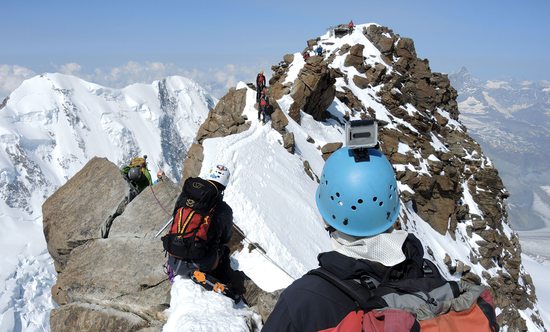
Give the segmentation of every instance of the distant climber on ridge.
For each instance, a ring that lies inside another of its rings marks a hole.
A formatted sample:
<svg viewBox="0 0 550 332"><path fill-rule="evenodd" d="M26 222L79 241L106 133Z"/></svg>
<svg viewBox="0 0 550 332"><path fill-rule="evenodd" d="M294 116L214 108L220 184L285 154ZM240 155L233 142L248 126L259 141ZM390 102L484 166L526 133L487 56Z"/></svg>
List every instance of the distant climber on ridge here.
<svg viewBox="0 0 550 332"><path fill-rule="evenodd" d="M196 177L190 177L184 183L182 191L177 200L173 212L173 221L167 235L162 237L163 245L168 254L167 273L171 281L176 274L188 279L196 271L206 273L223 283L232 285L235 292L243 294L244 290L235 279L238 274L231 269L228 244L232 236L233 214L231 207L223 200L224 191L229 182L230 172L223 164L212 167L204 178Z"/></svg>
<svg viewBox="0 0 550 332"><path fill-rule="evenodd" d="M319 268L311 271L295 281L282 292L273 311L263 327L263 332L280 331L384 331L404 331L421 330L412 328L423 318L440 331L469 331L473 325L476 331L497 332L496 316L491 301L478 300L487 290L480 286L459 283L456 290L442 291L444 284L450 290L452 282L444 280L435 264L425 259L423 247L417 237L402 230L393 230L399 216L400 202L395 174L391 164L383 154L374 147L377 142L376 138L368 147L341 148L332 154L325 163L315 197L317 207L329 233L333 251L318 254ZM457 293L464 294L461 313L464 320L458 322L457 315L450 315L440 321L433 317L446 314L441 308L450 308L450 302L458 297ZM421 318L422 310L429 310L434 316L425 315ZM474 304L480 307L476 314L469 308ZM428 299L435 304L426 309ZM346 137L352 137L346 127Z"/></svg>
<svg viewBox="0 0 550 332"><path fill-rule="evenodd" d="M264 125L267 121L267 117L270 113L270 107L271 107L270 103L269 98L267 95L267 90L265 87L262 91L259 103L258 114L258 121L261 121Z"/></svg>
<svg viewBox="0 0 550 332"><path fill-rule="evenodd" d="M266 78L265 78L263 70L261 70L258 74L256 78L256 90L257 94L256 98L256 102L259 103L261 95L261 93L266 86Z"/></svg>
<svg viewBox="0 0 550 332"><path fill-rule="evenodd" d="M129 191L127 199L128 204L130 202L140 193L148 186L152 185L152 181L151 176L147 168L146 155L142 157L135 157L130 161L129 165L125 166L120 170L124 178L129 184Z"/></svg>
<svg viewBox="0 0 550 332"><path fill-rule="evenodd" d="M323 49L321 45L320 45L316 48L315 53L316 51L316 55L321 56L322 56L323 52Z"/></svg>
<svg viewBox="0 0 550 332"><path fill-rule="evenodd" d="M166 176L164 171L163 170L159 170L157 173L157 177L154 181L153 184L156 184L160 182L164 181L164 180Z"/></svg>
<svg viewBox="0 0 550 332"><path fill-rule="evenodd" d="M350 22L348 24L348 28L350 35L353 31L355 26L352 20L350 20Z"/></svg>
<svg viewBox="0 0 550 332"><path fill-rule="evenodd" d="M306 61L310 58L310 54L309 51L305 50L307 51L304 51L302 55L305 62Z"/></svg>

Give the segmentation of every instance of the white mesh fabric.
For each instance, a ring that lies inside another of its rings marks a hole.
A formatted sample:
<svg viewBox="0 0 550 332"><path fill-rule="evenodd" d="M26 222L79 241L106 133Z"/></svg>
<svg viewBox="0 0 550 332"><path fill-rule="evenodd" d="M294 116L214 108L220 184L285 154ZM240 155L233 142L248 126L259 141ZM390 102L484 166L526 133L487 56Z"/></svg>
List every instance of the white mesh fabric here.
<svg viewBox="0 0 550 332"><path fill-rule="evenodd" d="M331 242L334 250L346 256L358 259L364 259L377 262L389 267L404 261L406 258L402 250L402 246L408 235L406 231L400 230L389 233L384 233L371 237L365 237L359 238L350 236L337 231L331 233Z"/></svg>

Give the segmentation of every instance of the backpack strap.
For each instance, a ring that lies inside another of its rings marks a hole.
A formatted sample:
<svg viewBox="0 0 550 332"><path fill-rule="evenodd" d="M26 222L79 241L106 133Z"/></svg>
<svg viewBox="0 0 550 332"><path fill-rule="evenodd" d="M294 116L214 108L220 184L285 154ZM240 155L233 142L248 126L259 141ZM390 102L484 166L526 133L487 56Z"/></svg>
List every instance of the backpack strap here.
<svg viewBox="0 0 550 332"><path fill-rule="evenodd" d="M367 307L367 300L369 296L365 296L361 294L358 290L350 286L350 282L352 282L360 287L365 288L358 283L352 280L346 281L339 278L331 272L321 267L310 271L306 274L317 276L322 278L330 283L341 291L351 299L352 299L358 310L362 309L366 311ZM365 290L370 293L370 290L366 289Z"/></svg>

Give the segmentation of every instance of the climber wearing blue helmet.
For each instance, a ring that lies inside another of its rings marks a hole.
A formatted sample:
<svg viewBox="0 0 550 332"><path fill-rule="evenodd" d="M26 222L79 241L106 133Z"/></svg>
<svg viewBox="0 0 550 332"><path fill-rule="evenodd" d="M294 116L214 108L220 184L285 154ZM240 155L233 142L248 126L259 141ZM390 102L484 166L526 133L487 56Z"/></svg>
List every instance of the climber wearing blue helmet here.
<svg viewBox="0 0 550 332"><path fill-rule="evenodd" d="M335 152L326 162L316 196L316 203L320 213L326 223L336 230L346 234L359 237L376 235L389 229L397 219L399 212L399 200L396 181L393 168L385 156L375 149L368 149L369 161L359 162L354 162L354 151L346 147Z"/></svg>
<svg viewBox="0 0 550 332"><path fill-rule="evenodd" d="M322 253L318 256L320 268L312 271L297 280L282 293L273 311L266 322L263 331L318 331L337 327L352 312L357 311L357 302L352 299L335 284L316 272L320 270L327 272L337 279L351 284L347 285L360 293L370 294L370 283L376 285L397 267L407 265L411 261L422 266L423 258L423 247L418 239L405 231L392 229L399 216L400 204L396 178L391 164L381 152L371 147L343 147L333 153L326 161L315 197L316 204L330 234L333 251ZM373 140L377 143L375 134Z"/></svg>

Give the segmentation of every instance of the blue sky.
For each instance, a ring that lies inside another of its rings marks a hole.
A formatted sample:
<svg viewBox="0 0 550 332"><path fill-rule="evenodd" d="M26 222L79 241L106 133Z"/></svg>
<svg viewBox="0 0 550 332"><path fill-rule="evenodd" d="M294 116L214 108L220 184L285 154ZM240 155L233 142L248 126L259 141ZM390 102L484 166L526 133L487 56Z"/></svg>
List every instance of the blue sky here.
<svg viewBox="0 0 550 332"><path fill-rule="evenodd" d="M375 22L389 27L402 36L414 39L418 55L429 59L432 70L447 73L456 71L465 65L474 75L484 79L513 78L535 80L550 80L550 1L542 0L512 1L383 1L379 0L345 1L267 1L263 0L207 1L9 1L3 1L0 13L0 39L3 47L0 53L0 81L16 76L26 76L46 71L63 71L111 85L125 84L133 80L147 80L159 75L185 74L201 81L209 78L227 84L278 62L284 54L303 50L306 40L323 34L327 27L352 20L356 23Z"/></svg>

